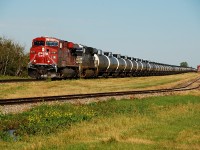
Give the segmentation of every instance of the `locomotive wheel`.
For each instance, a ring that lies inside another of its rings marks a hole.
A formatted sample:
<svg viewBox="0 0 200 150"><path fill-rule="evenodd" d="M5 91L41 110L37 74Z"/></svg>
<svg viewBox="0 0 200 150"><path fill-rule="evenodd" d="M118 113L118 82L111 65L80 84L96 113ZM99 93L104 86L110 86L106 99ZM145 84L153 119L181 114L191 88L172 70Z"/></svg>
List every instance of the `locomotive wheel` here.
<svg viewBox="0 0 200 150"><path fill-rule="evenodd" d="M75 70L66 68L62 70L62 77L67 78L74 78L76 75Z"/></svg>
<svg viewBox="0 0 200 150"><path fill-rule="evenodd" d="M95 71L90 69L91 70L87 70L83 71L82 75L81 73L81 78L90 78L95 77Z"/></svg>

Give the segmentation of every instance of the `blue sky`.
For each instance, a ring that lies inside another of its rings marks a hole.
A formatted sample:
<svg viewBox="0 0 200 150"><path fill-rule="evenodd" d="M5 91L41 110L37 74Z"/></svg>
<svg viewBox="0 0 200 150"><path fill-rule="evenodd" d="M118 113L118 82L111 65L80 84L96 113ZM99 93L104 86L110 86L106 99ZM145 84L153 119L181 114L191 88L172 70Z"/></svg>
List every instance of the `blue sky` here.
<svg viewBox="0 0 200 150"><path fill-rule="evenodd" d="M111 52L164 63L178 65L183 61L187 61L190 66L196 67L200 62L200 0L59 0L55 1L47 0L0 0L0 36L4 36L18 42L26 47L26 51L29 51L31 44L33 38L44 35L59 38L65 40L83 44Z"/></svg>

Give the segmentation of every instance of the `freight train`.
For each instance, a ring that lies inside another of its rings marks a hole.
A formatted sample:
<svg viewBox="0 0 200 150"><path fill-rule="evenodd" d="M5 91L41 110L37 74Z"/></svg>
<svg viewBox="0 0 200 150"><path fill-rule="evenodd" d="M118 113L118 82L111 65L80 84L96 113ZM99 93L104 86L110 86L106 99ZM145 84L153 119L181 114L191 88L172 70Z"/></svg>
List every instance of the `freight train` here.
<svg viewBox="0 0 200 150"><path fill-rule="evenodd" d="M94 78L102 76L103 77L121 77L144 76L167 75L174 74L190 72L195 72L196 69L189 67L183 67L172 65L153 62L137 58L125 56L118 54L114 54L111 52L107 52L91 47L55 38L41 36L43 37L38 37L32 40L32 46L30 50L30 61L28 65L28 74L30 77L39 79L42 78L61 78L65 79L70 78Z"/></svg>

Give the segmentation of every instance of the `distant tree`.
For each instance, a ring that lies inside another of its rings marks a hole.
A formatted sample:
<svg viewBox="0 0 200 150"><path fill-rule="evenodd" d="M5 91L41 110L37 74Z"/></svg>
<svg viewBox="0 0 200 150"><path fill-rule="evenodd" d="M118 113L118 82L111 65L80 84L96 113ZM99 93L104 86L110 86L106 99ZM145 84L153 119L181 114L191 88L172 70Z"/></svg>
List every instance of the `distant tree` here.
<svg viewBox="0 0 200 150"><path fill-rule="evenodd" d="M24 68L26 68L28 61L28 57L25 53L24 51L24 47L19 44L14 42L13 40L7 39L3 37L0 37L0 75L7 75L16 76L20 76L25 73L22 72L27 69Z"/></svg>
<svg viewBox="0 0 200 150"><path fill-rule="evenodd" d="M181 62L180 65L182 67L188 67L188 63L186 62Z"/></svg>

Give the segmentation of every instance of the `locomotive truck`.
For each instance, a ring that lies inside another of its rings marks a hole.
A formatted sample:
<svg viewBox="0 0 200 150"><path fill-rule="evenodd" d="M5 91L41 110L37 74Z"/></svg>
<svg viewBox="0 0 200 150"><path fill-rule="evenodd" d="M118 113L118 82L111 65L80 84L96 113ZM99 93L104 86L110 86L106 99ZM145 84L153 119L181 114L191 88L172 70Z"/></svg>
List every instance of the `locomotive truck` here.
<svg viewBox="0 0 200 150"><path fill-rule="evenodd" d="M153 62L137 58L125 56L118 54L112 54L112 52L107 52L91 47L51 37L46 37L43 36L32 39L32 46L30 50L30 61L28 64L28 75L33 78L65 78L95 78L100 76L107 77L111 76L114 77L149 76L156 75L165 75L190 72L195 72L196 69L189 67L183 67L172 65Z"/></svg>

